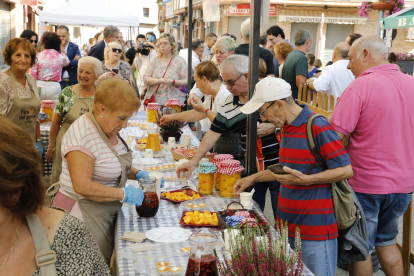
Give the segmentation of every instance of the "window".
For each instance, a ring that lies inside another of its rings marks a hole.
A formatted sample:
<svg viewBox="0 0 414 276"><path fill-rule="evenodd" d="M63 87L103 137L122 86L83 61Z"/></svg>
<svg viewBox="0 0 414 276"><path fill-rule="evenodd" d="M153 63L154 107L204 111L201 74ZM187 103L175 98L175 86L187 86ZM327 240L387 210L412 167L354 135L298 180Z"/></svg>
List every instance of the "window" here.
<svg viewBox="0 0 414 276"><path fill-rule="evenodd" d="M143 16L145 17L149 17L149 8L143 8Z"/></svg>

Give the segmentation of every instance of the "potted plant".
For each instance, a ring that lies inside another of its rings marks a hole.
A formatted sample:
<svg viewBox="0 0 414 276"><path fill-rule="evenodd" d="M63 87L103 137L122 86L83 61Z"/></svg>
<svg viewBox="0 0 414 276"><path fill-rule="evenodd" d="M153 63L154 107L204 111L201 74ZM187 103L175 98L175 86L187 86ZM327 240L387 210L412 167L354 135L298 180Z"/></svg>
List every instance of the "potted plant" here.
<svg viewBox="0 0 414 276"><path fill-rule="evenodd" d="M369 17L369 13L373 10L386 10L386 11L383 16L388 16L397 12L398 12L406 7L405 6L404 0L381 0L378 2L362 2L361 6L358 7L358 13L360 17Z"/></svg>
<svg viewBox="0 0 414 276"><path fill-rule="evenodd" d="M173 120L168 123L161 125L161 117L165 115L171 115L173 111L169 108L161 108L157 111L156 115L157 125L158 125L160 129L160 133L164 142L168 142L168 137L175 137L176 142L177 140L178 142L180 138L182 133L181 128L182 128L188 124L187 122L177 121L178 120Z"/></svg>

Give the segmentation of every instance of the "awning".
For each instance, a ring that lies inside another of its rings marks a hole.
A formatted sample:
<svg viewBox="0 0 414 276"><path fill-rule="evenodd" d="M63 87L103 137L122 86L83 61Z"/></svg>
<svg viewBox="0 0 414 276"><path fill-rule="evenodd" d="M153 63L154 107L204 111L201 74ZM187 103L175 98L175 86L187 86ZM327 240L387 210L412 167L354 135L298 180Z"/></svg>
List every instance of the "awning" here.
<svg viewBox="0 0 414 276"><path fill-rule="evenodd" d="M180 25L180 22L176 22L178 23L173 23L172 26L174 29L178 29Z"/></svg>
<svg viewBox="0 0 414 276"><path fill-rule="evenodd" d="M284 21L288 22L309 23L321 23L322 19L322 13L324 13L324 23L333 24L365 24L368 18L360 18L357 12L353 13L352 12L338 11L333 11L325 10L327 11L303 10L279 9L278 15L279 17L279 22Z"/></svg>
<svg viewBox="0 0 414 276"><path fill-rule="evenodd" d="M381 28L382 29L390 29L407 28L414 27L414 6L410 6L412 7L407 8L387 17L380 20Z"/></svg>

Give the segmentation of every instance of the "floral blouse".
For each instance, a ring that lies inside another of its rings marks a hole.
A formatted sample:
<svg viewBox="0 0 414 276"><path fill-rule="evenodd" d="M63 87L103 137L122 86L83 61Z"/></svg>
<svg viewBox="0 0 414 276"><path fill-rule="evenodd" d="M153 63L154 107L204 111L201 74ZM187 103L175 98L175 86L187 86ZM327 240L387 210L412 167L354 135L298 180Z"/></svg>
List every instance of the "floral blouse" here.
<svg viewBox="0 0 414 276"><path fill-rule="evenodd" d="M66 55L60 53L53 49L45 49L45 50L37 54L37 60L35 64L31 69L30 73L34 78L38 80L47 81L51 80L53 81L60 82L61 80L62 68L68 65L70 61Z"/></svg>
<svg viewBox="0 0 414 276"><path fill-rule="evenodd" d="M188 73L187 65L185 61L182 57L178 56L174 56L172 60L164 77L165 78L173 80L185 80L187 83L187 71ZM144 76L145 85L146 83L147 85L151 77L157 79L162 78L166 69L168 65L162 65L158 57L156 56L151 59ZM156 96L161 97L176 98L183 97L187 95L183 93L178 89L180 88L172 85L161 84L157 92ZM158 86L158 84L152 86L148 86L148 90L146 94L145 98L149 99L155 92Z"/></svg>
<svg viewBox="0 0 414 276"><path fill-rule="evenodd" d="M120 63L118 67L119 71L119 73L122 77L124 80L128 80L133 86L133 74L132 67L127 62L120 60ZM101 75L108 72L110 72L112 71L105 66L105 61L102 61L102 71Z"/></svg>
<svg viewBox="0 0 414 276"><path fill-rule="evenodd" d="M1 73L0 76L0 114L5 116L9 116L8 115L13 105L14 99L14 94L12 88L11 80L9 76L5 73ZM32 88L35 93L35 97L41 102L38 91L38 87L36 86L36 82L30 74L26 74L26 84L24 88L20 83L16 82L17 92L19 98L27 98L32 97L32 92L30 88Z"/></svg>
<svg viewBox="0 0 414 276"><path fill-rule="evenodd" d="M76 95L72 89L72 86L68 86L62 90L58 97L58 102L56 106L56 113L60 115L62 118L62 123L71 109L73 105L76 98ZM86 97L88 98L80 97L80 99L94 99L94 96L90 97Z"/></svg>

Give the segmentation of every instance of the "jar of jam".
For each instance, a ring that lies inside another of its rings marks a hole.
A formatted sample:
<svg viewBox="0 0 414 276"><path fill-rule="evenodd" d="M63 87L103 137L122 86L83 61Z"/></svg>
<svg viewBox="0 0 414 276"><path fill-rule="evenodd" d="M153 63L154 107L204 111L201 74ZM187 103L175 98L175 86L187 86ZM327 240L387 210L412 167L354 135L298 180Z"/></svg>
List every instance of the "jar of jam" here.
<svg viewBox="0 0 414 276"><path fill-rule="evenodd" d="M189 239L191 247L190 251L190 255L185 276L194 276L198 275L209 276L218 276L219 274L216 260L214 256L213 250L217 243L218 239L214 233L208 228L202 228L190 236Z"/></svg>
<svg viewBox="0 0 414 276"><path fill-rule="evenodd" d="M159 107L160 107L158 103L148 103L147 108L147 122L152 123L157 123L156 117L157 111L158 113Z"/></svg>
<svg viewBox="0 0 414 276"><path fill-rule="evenodd" d="M42 123L50 121L52 121L54 115L55 103L53 100L43 100L41 103L42 112L47 114L49 117L49 119L41 120L39 121Z"/></svg>
<svg viewBox="0 0 414 276"><path fill-rule="evenodd" d="M233 160L234 158L232 155L228 154L217 154L219 155L215 155L212 161L212 162L217 168L218 169L220 165L220 162L226 160ZM214 181L215 187L217 191L220 191L220 174L217 169L217 171L214 175Z"/></svg>
<svg viewBox="0 0 414 276"><path fill-rule="evenodd" d="M143 178L139 179L139 183L142 185L144 194L144 199L141 206L136 206L136 210L139 216L142 217L153 217L157 214L159 207L159 202L156 189L156 180L158 180L154 177L151 177L147 178Z"/></svg>
<svg viewBox="0 0 414 276"><path fill-rule="evenodd" d="M153 149L153 151L161 151L160 140L159 134L157 128L155 129L149 129L148 132L148 138L147 140L146 149Z"/></svg>
<svg viewBox="0 0 414 276"><path fill-rule="evenodd" d="M216 168L213 163L207 162L200 162L197 168L197 173L198 171L199 175L198 181L199 179L198 186L199 192L202 194L210 194L213 192L214 180L214 173L216 172Z"/></svg>
<svg viewBox="0 0 414 276"><path fill-rule="evenodd" d="M226 160L221 162L218 171L221 175L220 176L220 195L223 197L234 197L235 195L233 191L233 187L236 182L241 178L241 172L245 169L240 165L240 161L236 160Z"/></svg>
<svg viewBox="0 0 414 276"><path fill-rule="evenodd" d="M164 103L164 106L171 108L172 112L173 113L177 113L181 112L181 108L186 105L183 103L178 99L175 99L173 98Z"/></svg>

